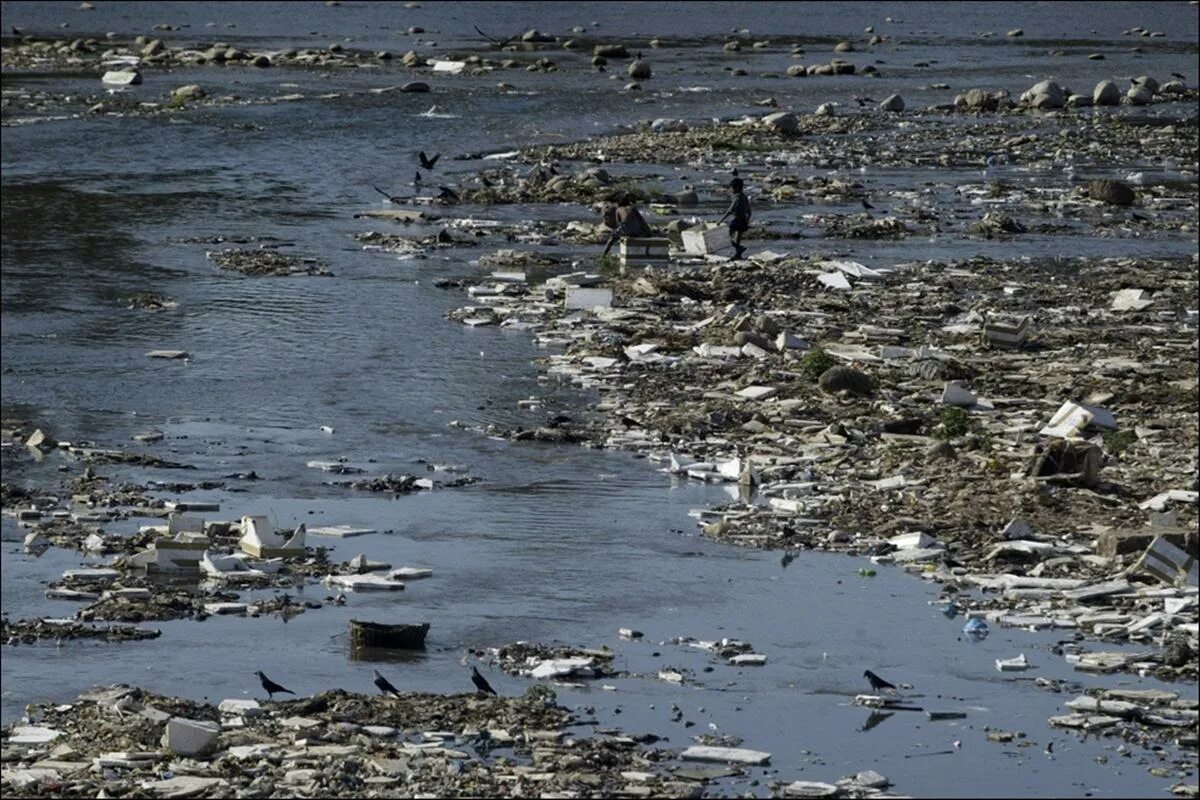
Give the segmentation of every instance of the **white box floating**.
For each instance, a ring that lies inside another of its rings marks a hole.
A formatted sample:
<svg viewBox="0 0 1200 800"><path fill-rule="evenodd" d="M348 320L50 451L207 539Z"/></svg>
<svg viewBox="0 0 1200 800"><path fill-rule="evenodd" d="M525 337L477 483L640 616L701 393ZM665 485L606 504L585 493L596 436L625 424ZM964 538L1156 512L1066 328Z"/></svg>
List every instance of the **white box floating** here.
<svg viewBox="0 0 1200 800"><path fill-rule="evenodd" d="M324 536L340 538L349 538L376 533L377 529L355 527L348 525L335 525L307 529L308 535Z"/></svg>

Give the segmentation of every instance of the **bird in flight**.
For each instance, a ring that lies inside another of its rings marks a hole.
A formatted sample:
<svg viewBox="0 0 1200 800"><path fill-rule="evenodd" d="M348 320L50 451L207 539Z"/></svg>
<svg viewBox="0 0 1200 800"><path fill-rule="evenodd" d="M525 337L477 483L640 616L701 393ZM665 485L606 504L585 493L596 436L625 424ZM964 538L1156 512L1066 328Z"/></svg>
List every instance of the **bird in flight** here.
<svg viewBox="0 0 1200 800"><path fill-rule="evenodd" d="M428 157L424 151L420 151L418 154L421 167L427 170L432 170L440 157L440 154L433 155L432 158Z"/></svg>
<svg viewBox="0 0 1200 800"><path fill-rule="evenodd" d="M400 693L385 677L380 674L378 670L374 670L374 684L384 694L389 694L399 697Z"/></svg>
<svg viewBox="0 0 1200 800"><path fill-rule="evenodd" d="M885 689L897 690L895 685L885 680L869 670L865 670L864 675L870 683L872 689L878 691Z"/></svg>
<svg viewBox="0 0 1200 800"><path fill-rule="evenodd" d="M479 694L485 694L497 695L497 693L491 686L485 678L481 675L476 667L472 665L472 672L471 679Z"/></svg>
<svg viewBox="0 0 1200 800"><path fill-rule="evenodd" d="M295 692L285 688L269 679L261 670L254 673L259 677L263 689L267 691L269 700L273 698L273 693L286 693L295 695Z"/></svg>

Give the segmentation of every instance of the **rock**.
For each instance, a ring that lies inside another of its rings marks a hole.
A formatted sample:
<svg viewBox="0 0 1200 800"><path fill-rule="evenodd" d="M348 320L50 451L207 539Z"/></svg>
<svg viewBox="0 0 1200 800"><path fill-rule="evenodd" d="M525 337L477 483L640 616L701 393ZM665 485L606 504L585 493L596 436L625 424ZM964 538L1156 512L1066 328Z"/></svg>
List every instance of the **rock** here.
<svg viewBox="0 0 1200 800"><path fill-rule="evenodd" d="M786 75L793 77L803 77L807 76L807 68L801 64L795 64L788 67L786 71Z"/></svg>
<svg viewBox="0 0 1200 800"><path fill-rule="evenodd" d="M636 79L641 80L647 79L651 77L652 72L650 64L646 59L638 59L631 63L627 70L629 76Z"/></svg>
<svg viewBox="0 0 1200 800"><path fill-rule="evenodd" d="M417 54L415 51L407 51L401 58L401 63L407 67L417 67L425 65L425 59Z"/></svg>
<svg viewBox="0 0 1200 800"><path fill-rule="evenodd" d="M930 446L926 449L925 454L927 458L937 460L943 459L948 460L954 460L958 457L955 449L949 442L941 441Z"/></svg>
<svg viewBox="0 0 1200 800"><path fill-rule="evenodd" d="M677 206L682 207L693 207L697 205L699 201L698 196L694 189L691 185L687 185L684 190L674 195L674 199Z"/></svg>
<svg viewBox="0 0 1200 800"><path fill-rule="evenodd" d="M1152 94L1158 93L1160 88L1157 80L1152 77L1143 75L1133 79L1136 86L1144 87Z"/></svg>
<svg viewBox="0 0 1200 800"><path fill-rule="evenodd" d="M1006 34L1006 36L1014 38L1019 37L1024 35L1024 31L1020 28L1009 30Z"/></svg>
<svg viewBox="0 0 1200 800"><path fill-rule="evenodd" d="M833 366L820 375L818 384L823 391L833 394L842 391L859 396L870 396L874 391L874 386L871 377L865 373L848 366Z"/></svg>
<svg viewBox="0 0 1200 800"><path fill-rule="evenodd" d="M831 117L836 115L836 111L837 103L828 102L819 105L815 111L816 116L827 116Z"/></svg>
<svg viewBox="0 0 1200 800"><path fill-rule="evenodd" d="M736 41L731 41L723 44L723 50L729 52L738 52L741 48L740 44Z"/></svg>
<svg viewBox="0 0 1200 800"><path fill-rule="evenodd" d="M763 118L762 123L764 126L776 132L787 134L794 133L798 128L799 121L795 114L788 112L776 112Z"/></svg>
<svg viewBox="0 0 1200 800"><path fill-rule="evenodd" d="M1020 99L1022 103L1039 109L1050 108L1061 108L1065 104L1066 94L1062 88L1055 82L1047 80L1038 83L1022 94Z"/></svg>
<svg viewBox="0 0 1200 800"><path fill-rule="evenodd" d="M521 38L523 42L532 43L549 43L555 41L554 37L547 34L542 33L536 29L530 29L523 34Z"/></svg>
<svg viewBox="0 0 1200 800"><path fill-rule="evenodd" d="M624 46L617 44L604 44L594 46L593 51L593 56L608 59L620 59L629 58L629 54L627 50Z"/></svg>
<svg viewBox="0 0 1200 800"><path fill-rule="evenodd" d="M885 111L894 112L900 112L904 110L905 106L904 102L898 94L892 94L879 104L880 109Z"/></svg>
<svg viewBox="0 0 1200 800"><path fill-rule="evenodd" d="M178 87L171 92L171 100L177 102L185 102L199 99L206 96L205 90L197 84L191 84Z"/></svg>
<svg viewBox="0 0 1200 800"><path fill-rule="evenodd" d="M411 81L404 84L400 87L399 91L409 93L427 93L431 91L429 84L419 81Z"/></svg>
<svg viewBox="0 0 1200 800"><path fill-rule="evenodd" d="M1181 668L1186 666L1193 661L1194 655L1187 641L1177 638L1169 643L1164 649L1161 656L1163 663L1167 666L1177 668Z"/></svg>
<svg viewBox="0 0 1200 800"><path fill-rule="evenodd" d="M1092 97L1088 95L1075 94L1071 94L1066 101L1066 106L1070 108L1089 107L1093 105Z"/></svg>
<svg viewBox="0 0 1200 800"><path fill-rule="evenodd" d="M1182 82L1177 80L1172 80L1161 86L1159 90L1159 94L1165 94L1182 95L1187 93L1186 85Z"/></svg>
<svg viewBox="0 0 1200 800"><path fill-rule="evenodd" d="M603 67L607 65L607 59L602 56L594 56L591 61L591 65L595 67Z"/></svg>
<svg viewBox="0 0 1200 800"><path fill-rule="evenodd" d="M956 103L956 105L962 105L971 110L994 111L998 109L998 97L994 94L985 90L979 89L971 89L962 96L962 104Z"/></svg>
<svg viewBox="0 0 1200 800"><path fill-rule="evenodd" d="M251 60L251 65L255 67L264 68L272 66L272 62L269 56L262 54L254 56ZM390 58L391 56L385 52L378 55L379 58Z"/></svg>
<svg viewBox="0 0 1200 800"><path fill-rule="evenodd" d="M837 43L834 48L834 52L853 52L855 47L848 41L843 40Z"/></svg>
<svg viewBox="0 0 1200 800"><path fill-rule="evenodd" d="M1120 104L1121 94L1120 90L1115 83L1109 80L1103 80L1095 86L1092 97L1094 105L1101 106L1114 106Z"/></svg>
<svg viewBox="0 0 1200 800"><path fill-rule="evenodd" d="M141 53L142 57L148 58L156 55L162 52L166 49L162 41L157 39L151 41L142 49Z"/></svg>
<svg viewBox="0 0 1200 800"><path fill-rule="evenodd" d="M1145 105L1150 104L1153 100L1153 92L1145 86L1139 85L1130 88L1126 94L1126 99L1130 105Z"/></svg>
<svg viewBox="0 0 1200 800"><path fill-rule="evenodd" d="M1105 179L1097 179L1089 182L1087 188L1088 196L1092 199L1115 205L1126 206L1132 205L1136 198L1136 194L1132 188L1120 181Z"/></svg>

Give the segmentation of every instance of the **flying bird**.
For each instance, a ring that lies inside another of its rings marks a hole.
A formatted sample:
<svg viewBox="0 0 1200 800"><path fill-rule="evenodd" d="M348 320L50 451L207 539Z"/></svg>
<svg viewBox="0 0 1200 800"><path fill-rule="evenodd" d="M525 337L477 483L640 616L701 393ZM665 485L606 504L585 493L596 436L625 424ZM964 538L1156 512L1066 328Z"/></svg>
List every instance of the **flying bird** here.
<svg viewBox="0 0 1200 800"><path fill-rule="evenodd" d="M868 680L873 690L878 691L885 689L897 690L895 685L885 680L869 670L865 670L864 675Z"/></svg>
<svg viewBox="0 0 1200 800"><path fill-rule="evenodd" d="M273 698L273 693L286 693L296 695L294 692L272 681L261 671L254 672L259 677L263 689L267 691L269 700Z"/></svg>
<svg viewBox="0 0 1200 800"><path fill-rule="evenodd" d="M420 151L418 154L422 168L428 170L432 170L440 157L440 153L431 157L433 158L428 157L424 151Z"/></svg>
<svg viewBox="0 0 1200 800"><path fill-rule="evenodd" d="M472 665L472 672L471 679L479 694L485 694L497 695L497 693L491 686L485 678L481 675L476 667Z"/></svg>
<svg viewBox="0 0 1200 800"><path fill-rule="evenodd" d="M385 677L380 674L378 670L374 670L374 684L384 694L389 694L399 697L400 693Z"/></svg>

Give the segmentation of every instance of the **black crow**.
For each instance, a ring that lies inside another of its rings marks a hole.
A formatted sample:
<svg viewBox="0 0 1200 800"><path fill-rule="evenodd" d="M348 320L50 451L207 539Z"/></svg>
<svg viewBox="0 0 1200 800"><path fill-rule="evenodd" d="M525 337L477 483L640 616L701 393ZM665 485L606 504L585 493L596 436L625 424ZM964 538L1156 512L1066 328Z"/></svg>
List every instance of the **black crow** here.
<svg viewBox="0 0 1200 800"><path fill-rule="evenodd" d="M374 672L374 683L384 695L389 694L399 697L400 693L389 681L376 670Z"/></svg>
<svg viewBox="0 0 1200 800"><path fill-rule="evenodd" d="M873 690L878 691L885 689L897 690L895 686L869 670L865 670L864 675L868 680Z"/></svg>
<svg viewBox="0 0 1200 800"><path fill-rule="evenodd" d="M860 200L862 207L866 210L871 210L876 208L864 199Z"/></svg>
<svg viewBox="0 0 1200 800"><path fill-rule="evenodd" d="M459 201L459 195L451 188L444 186L440 186L438 197L442 200L446 200L455 202Z"/></svg>
<svg viewBox="0 0 1200 800"><path fill-rule="evenodd" d="M273 693L286 693L296 695L294 692L272 681L261 671L254 673L259 677L263 689L267 691L269 700L273 698Z"/></svg>
<svg viewBox="0 0 1200 800"><path fill-rule="evenodd" d="M422 182L422 178L420 173L418 170L415 174L414 179L412 185L416 186L420 186Z"/></svg>
<svg viewBox="0 0 1200 800"><path fill-rule="evenodd" d="M432 170L440 157L440 154L436 154L431 158L426 156L423 150L418 153L422 168L428 170Z"/></svg>
<svg viewBox="0 0 1200 800"><path fill-rule="evenodd" d="M476 667L472 666L472 672L471 679L479 694L488 694L497 695L497 693L483 676L479 672Z"/></svg>

